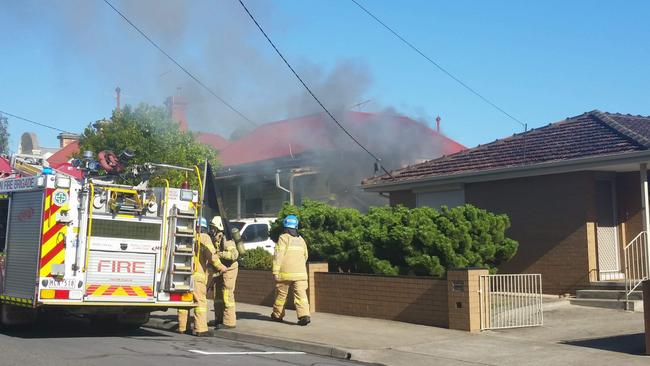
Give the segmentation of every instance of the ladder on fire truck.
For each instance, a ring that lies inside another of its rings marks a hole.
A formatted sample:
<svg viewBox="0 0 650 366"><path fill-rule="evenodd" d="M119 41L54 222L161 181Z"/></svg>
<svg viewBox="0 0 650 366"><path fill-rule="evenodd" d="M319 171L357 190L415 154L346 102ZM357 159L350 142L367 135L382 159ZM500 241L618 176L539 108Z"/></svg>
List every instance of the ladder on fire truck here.
<svg viewBox="0 0 650 366"><path fill-rule="evenodd" d="M42 156L38 155L22 154L14 154L11 158L10 163L15 172L24 177L36 175L42 173L44 167L49 166L46 159Z"/></svg>
<svg viewBox="0 0 650 366"><path fill-rule="evenodd" d="M171 210L171 214L169 217L169 233L166 244L167 254L162 281L162 288L166 291L172 292L179 291L189 291L192 287L192 280L194 253L193 242L196 235L195 231L197 218L196 211L192 210L185 211L180 209L174 205Z"/></svg>

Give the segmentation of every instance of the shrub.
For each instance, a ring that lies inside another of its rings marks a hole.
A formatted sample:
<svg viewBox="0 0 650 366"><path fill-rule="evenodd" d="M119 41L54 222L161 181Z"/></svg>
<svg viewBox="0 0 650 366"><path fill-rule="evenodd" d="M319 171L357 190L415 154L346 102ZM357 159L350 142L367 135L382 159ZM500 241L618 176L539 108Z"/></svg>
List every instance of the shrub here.
<svg viewBox="0 0 650 366"><path fill-rule="evenodd" d="M244 269L272 270L273 256L269 253L263 248L259 247L251 250L247 250L240 260L240 264Z"/></svg>
<svg viewBox="0 0 650 366"><path fill-rule="evenodd" d="M271 236L276 241L282 229L281 219L288 214L296 214L300 220L300 232L308 244L311 260L327 260L332 269L346 272L371 273L392 275L403 274L433 276L439 277L444 276L448 268L463 267L485 267L494 273L499 264L511 259L517 251L518 243L506 237L505 232L510 225L507 215L497 215L470 205L465 205L450 209L444 207L439 210L427 207L409 209L402 206L371 208L365 216L353 209L333 207L320 202L306 201L299 207L285 205L279 214L280 218L272 224Z"/></svg>

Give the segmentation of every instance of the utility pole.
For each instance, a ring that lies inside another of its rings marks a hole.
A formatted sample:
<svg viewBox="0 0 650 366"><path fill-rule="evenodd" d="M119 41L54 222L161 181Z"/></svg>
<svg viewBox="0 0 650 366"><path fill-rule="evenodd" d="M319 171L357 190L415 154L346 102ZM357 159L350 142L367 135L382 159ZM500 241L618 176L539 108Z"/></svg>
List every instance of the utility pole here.
<svg viewBox="0 0 650 366"><path fill-rule="evenodd" d="M116 108L117 112L120 112L121 105L120 104L121 93L121 89L118 85L115 90L116 94Z"/></svg>
<svg viewBox="0 0 650 366"><path fill-rule="evenodd" d="M8 122L7 117L3 116L5 115L0 114L0 154L9 154L9 141Z"/></svg>

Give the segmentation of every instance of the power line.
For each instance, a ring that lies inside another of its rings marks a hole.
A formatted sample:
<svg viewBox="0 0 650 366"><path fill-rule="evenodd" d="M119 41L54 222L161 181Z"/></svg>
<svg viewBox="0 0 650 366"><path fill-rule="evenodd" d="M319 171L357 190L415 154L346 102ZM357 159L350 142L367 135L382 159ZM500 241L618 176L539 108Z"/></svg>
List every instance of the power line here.
<svg viewBox="0 0 650 366"><path fill-rule="evenodd" d="M466 89L497 110L522 126L527 132L527 124L518 119L503 109L458 78L445 68L425 54L418 48L411 43L390 27L362 5L356 0L350 0L355 4L363 11L386 29L405 44L441 71Z"/></svg>
<svg viewBox="0 0 650 366"><path fill-rule="evenodd" d="M294 75L308 92L311 96L327 114L342 130L349 137L360 147L374 159L375 161L387 175L393 178L389 171L381 164L381 159L375 155L370 151L347 130L334 116L324 105L295 70L276 46L243 2L242 0L238 0L242 7L275 51Z"/></svg>
<svg viewBox="0 0 650 366"><path fill-rule="evenodd" d="M6 115L17 119L37 125L43 127L51 129L57 131L71 134L73 133L50 125L34 121L17 115L12 114L2 110L0 110L0 115Z"/></svg>
<svg viewBox="0 0 650 366"><path fill-rule="evenodd" d="M128 18L107 0L103 0L106 4L128 23L132 27L152 45L172 62L193 80L217 99L224 105L239 116L257 128L257 124L247 117L241 112L217 94L197 77L186 68L183 66L174 58L160 46L148 36Z"/></svg>

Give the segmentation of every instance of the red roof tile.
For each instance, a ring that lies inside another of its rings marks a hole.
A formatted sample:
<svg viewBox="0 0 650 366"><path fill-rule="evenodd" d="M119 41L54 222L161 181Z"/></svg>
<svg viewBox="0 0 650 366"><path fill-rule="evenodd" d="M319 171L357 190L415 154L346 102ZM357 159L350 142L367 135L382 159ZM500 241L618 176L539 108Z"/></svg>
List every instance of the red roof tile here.
<svg viewBox="0 0 650 366"><path fill-rule="evenodd" d="M69 175L77 179L82 179L83 175L82 171L72 166L72 164L68 162L67 162L57 165L52 165L52 169L53 168L59 172L61 172Z"/></svg>
<svg viewBox="0 0 650 366"><path fill-rule="evenodd" d="M223 137L217 134L211 133L199 132L196 137L196 141L210 146L219 151L226 147L230 142L230 141Z"/></svg>
<svg viewBox="0 0 650 366"><path fill-rule="evenodd" d="M650 147L650 117L605 113L598 111L592 111L543 127L450 155L391 172L393 179L387 175L365 179L363 185L367 187L380 183L417 181L421 179L439 176L448 176L461 173L476 172L509 167L529 165L546 162L566 160L634 151L645 150Z"/></svg>
<svg viewBox="0 0 650 366"><path fill-rule="evenodd" d="M71 159L73 155L79 152L79 141L73 141L60 150L58 151L47 159L51 166L57 166L67 162Z"/></svg>
<svg viewBox="0 0 650 366"><path fill-rule="evenodd" d="M0 174L9 174L13 172L13 170L9 161L3 157L0 157Z"/></svg>
<svg viewBox="0 0 650 366"><path fill-rule="evenodd" d="M317 114L308 116L269 123L260 126L247 135L236 141L230 142L220 153L220 158L223 166L228 167L293 156L312 151L355 150L359 148L346 136L342 132L329 117L323 114ZM384 139L390 139L394 142L405 141L420 138L441 154L449 154L465 149L462 145L411 119L403 116L356 112L347 112L341 120L351 133L365 145L372 149L382 143L379 139L369 136L381 130Z"/></svg>

